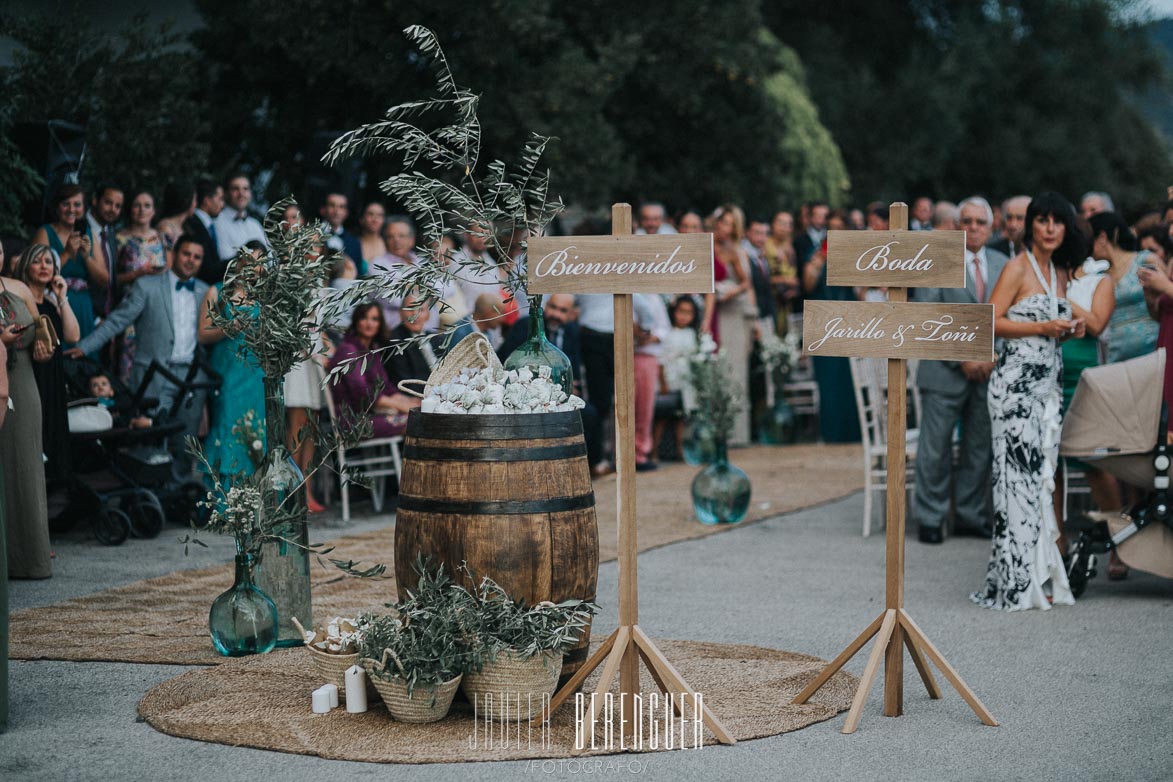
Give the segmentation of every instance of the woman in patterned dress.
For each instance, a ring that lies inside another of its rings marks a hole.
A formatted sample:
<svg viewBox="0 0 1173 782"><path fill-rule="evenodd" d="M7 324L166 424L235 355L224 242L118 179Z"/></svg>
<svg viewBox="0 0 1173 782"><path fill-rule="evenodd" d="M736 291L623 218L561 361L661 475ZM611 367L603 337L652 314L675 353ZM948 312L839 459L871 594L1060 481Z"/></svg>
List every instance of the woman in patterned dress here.
<svg viewBox="0 0 1173 782"><path fill-rule="evenodd" d="M1005 340L988 388L994 460L993 465L994 536L985 585L970 598L983 607L1012 611L1074 603L1057 544L1060 534L1054 513L1052 496L1061 424L1061 340L1085 335L1085 322L1073 318L1070 304L1065 298L1068 273L1084 259L1086 242L1076 227L1074 207L1056 193L1045 193L1033 199L1026 213L1025 249L1005 266L989 299L994 307L996 337Z"/></svg>
<svg viewBox="0 0 1173 782"><path fill-rule="evenodd" d="M151 225L156 213L154 198L150 192L141 191L133 194L130 200L130 217L128 226L117 233L118 254L117 261L117 277L119 288L124 291L142 276L162 273L171 268L171 254L161 233ZM134 328L132 324L123 334L119 363L119 378L128 384L135 353Z"/></svg>

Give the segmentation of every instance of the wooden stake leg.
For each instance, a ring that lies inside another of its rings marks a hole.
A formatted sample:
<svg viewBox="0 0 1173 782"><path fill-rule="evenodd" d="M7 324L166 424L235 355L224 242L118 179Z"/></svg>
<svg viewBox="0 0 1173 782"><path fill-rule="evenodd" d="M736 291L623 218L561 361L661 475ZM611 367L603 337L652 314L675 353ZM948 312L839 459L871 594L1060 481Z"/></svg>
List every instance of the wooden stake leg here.
<svg viewBox="0 0 1173 782"><path fill-rule="evenodd" d="M796 704L804 704L868 642L879 631L887 613L887 611L877 617L860 636L855 639L845 650L822 670L819 674L791 703Z"/></svg>
<svg viewBox="0 0 1173 782"><path fill-rule="evenodd" d="M627 652L631 639L629 627L621 626L616 633L614 644L608 655L593 696L589 702L589 706L585 716L585 728L593 733L596 720L598 705L603 701L605 694L609 692L619 670L621 660ZM572 754L577 755L584 751L588 743L584 742L583 749L572 748Z"/></svg>
<svg viewBox="0 0 1173 782"><path fill-rule="evenodd" d="M666 696L670 696L671 692L657 669L653 664L645 651L637 645L638 652L641 659L661 692ZM677 700L670 698L669 701L671 704L674 712L679 718L684 716L681 706Z"/></svg>
<svg viewBox="0 0 1173 782"><path fill-rule="evenodd" d="M584 663L580 668L553 697L545 709L538 715L532 718L530 722L540 722L547 719L567 700L575 693L585 680L606 658L616 642L620 627L610 635Z"/></svg>
<svg viewBox="0 0 1173 782"><path fill-rule="evenodd" d="M642 630L637 626L632 627L634 640L643 653L643 658L651 663L653 669L657 670L664 682L670 685L676 692L691 693L695 692ZM702 700L701 710L703 722L720 742L726 744L737 744L736 740Z"/></svg>
<svg viewBox="0 0 1173 782"><path fill-rule="evenodd" d="M921 651L916 645L911 634L905 629L903 636L904 642L931 699L941 699L941 692L933 676L930 668ZM904 623L901 616L900 624L903 629Z"/></svg>
<svg viewBox="0 0 1173 782"><path fill-rule="evenodd" d="M911 635L914 642L938 668L980 719L982 723L991 726L998 726L998 722L963 681L957 673L922 632L905 610L899 609L900 620L906 631Z"/></svg>
<svg viewBox="0 0 1173 782"><path fill-rule="evenodd" d="M841 732L847 734L855 732L862 717L862 711L888 645L897 622L897 610L889 609L884 614L882 624L855 695L846 720Z"/></svg>

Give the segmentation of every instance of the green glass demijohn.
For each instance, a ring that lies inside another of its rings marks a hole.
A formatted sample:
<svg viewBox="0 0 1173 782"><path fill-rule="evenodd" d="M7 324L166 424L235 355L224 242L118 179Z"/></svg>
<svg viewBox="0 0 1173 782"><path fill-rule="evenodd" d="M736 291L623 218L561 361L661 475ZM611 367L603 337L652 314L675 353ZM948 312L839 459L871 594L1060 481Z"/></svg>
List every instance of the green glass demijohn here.
<svg viewBox="0 0 1173 782"><path fill-rule="evenodd" d="M307 514L302 487L304 477L285 446L286 431L283 392L283 378L266 378L264 380L266 413L267 453L257 472L257 479L262 495L260 513L280 512L281 516L277 532L285 541L264 543L256 570L256 583L275 603L279 620L278 647L301 646L304 638L291 621L295 617L305 626L312 626L312 616Z"/></svg>
<svg viewBox="0 0 1173 782"><path fill-rule="evenodd" d="M529 335L527 341L514 350L506 360L504 366L505 370L517 370L528 368L537 376L541 367L549 367L551 371L551 381L560 385L568 396L572 394L573 384L573 372L568 357L547 338L545 333L544 314L541 296L530 296Z"/></svg>
<svg viewBox="0 0 1173 782"><path fill-rule="evenodd" d="M239 552L236 556L235 581L232 587L217 597L212 604L209 614L209 628L214 646L219 654L231 657L267 653L275 647L278 635L278 621L277 608L273 601L253 583L253 558L248 554Z"/></svg>
<svg viewBox="0 0 1173 782"><path fill-rule="evenodd" d="M742 521L747 513L751 495L750 480L744 471L728 462L725 438L714 438L714 460L694 478L691 488L694 510L698 520L707 525L734 524Z"/></svg>

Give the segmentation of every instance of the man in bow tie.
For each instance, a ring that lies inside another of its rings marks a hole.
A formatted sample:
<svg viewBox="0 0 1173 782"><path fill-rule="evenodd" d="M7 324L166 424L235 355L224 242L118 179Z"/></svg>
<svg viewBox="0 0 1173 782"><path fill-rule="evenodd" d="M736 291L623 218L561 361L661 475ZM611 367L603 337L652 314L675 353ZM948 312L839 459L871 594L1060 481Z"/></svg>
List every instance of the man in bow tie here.
<svg viewBox="0 0 1173 782"><path fill-rule="evenodd" d="M195 238L184 233L175 243L173 268L165 274L144 276L131 286L123 300L94 331L65 353L67 357L76 358L96 350L132 325L135 327L136 345L130 380L133 387L139 388L153 361L179 378L187 379L193 364L197 364L199 307L209 286L195 277L203 261L203 245ZM153 417L173 415L184 424L184 430L172 437L168 447L174 459L175 476L179 481L191 476L192 464L184 445L184 435L197 435L205 398L204 391L196 391L189 398L177 399L178 389L166 379L155 373L143 396L159 400ZM202 379L197 367L195 379Z"/></svg>
<svg viewBox="0 0 1173 782"><path fill-rule="evenodd" d="M250 215L248 210L252 199L250 179L242 173L234 173L225 180L224 188L226 205L214 221L217 239L218 258L227 266L248 241L256 240L268 247L261 223L254 217Z"/></svg>
<svg viewBox="0 0 1173 782"><path fill-rule="evenodd" d="M945 522L950 510L952 492L956 534L990 538L992 519L989 505L992 458L990 418L987 405L987 384L994 362L920 361L916 377L921 399L921 412L912 516L917 523L919 541L935 545L943 541ZM916 301L948 303L986 303L1008 258L985 244L992 233L993 214L989 203L982 197L970 197L961 203L959 213L965 236L966 287L957 288L916 289ZM954 469L953 435L960 420L959 459Z"/></svg>

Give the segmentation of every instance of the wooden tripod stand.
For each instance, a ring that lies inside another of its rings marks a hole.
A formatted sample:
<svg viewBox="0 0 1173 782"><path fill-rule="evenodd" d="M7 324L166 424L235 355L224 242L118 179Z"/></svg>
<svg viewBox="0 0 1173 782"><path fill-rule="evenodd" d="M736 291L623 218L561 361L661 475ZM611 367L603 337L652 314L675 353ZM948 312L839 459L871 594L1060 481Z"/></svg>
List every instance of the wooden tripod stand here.
<svg viewBox="0 0 1173 782"><path fill-rule="evenodd" d="M619 626L554 696L547 707L534 721L546 719L577 691L589 674L602 664L603 669L587 714L586 725L593 726L596 718L596 705L610 689L618 673L622 717L621 726L626 736L634 735L636 714L633 696L640 692L639 663L643 662L659 689L665 694L695 692L638 625L637 558L634 424L634 318L632 294L618 292L614 297L614 318L616 459L619 551ZM612 236L630 236L632 229L631 207L627 204L614 204L612 211ZM704 723L723 744L735 744L736 740L701 700L700 709Z"/></svg>
<svg viewBox="0 0 1173 782"><path fill-rule="evenodd" d="M886 533L886 609L794 699L795 704L804 704L874 636L878 636L870 654L842 731L845 735L855 732L862 717L862 712L882 659L885 664L884 715L894 717L903 714L903 651L906 646L931 699L939 699L941 694L925 658L933 662L985 725L998 726L995 719L913 621L904 608L904 568L906 481L906 360L888 358L888 378L887 526ZM898 202L890 205L890 229L907 230L907 205ZM907 288L889 288L889 302L907 302Z"/></svg>

